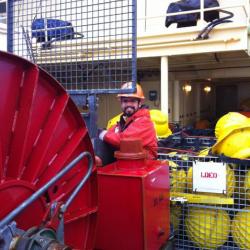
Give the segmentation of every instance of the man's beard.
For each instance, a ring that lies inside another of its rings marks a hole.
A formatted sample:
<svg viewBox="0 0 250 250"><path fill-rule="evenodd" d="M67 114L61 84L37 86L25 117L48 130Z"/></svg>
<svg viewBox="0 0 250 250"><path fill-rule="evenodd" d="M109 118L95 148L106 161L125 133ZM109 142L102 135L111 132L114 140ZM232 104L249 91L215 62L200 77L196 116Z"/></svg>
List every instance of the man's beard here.
<svg viewBox="0 0 250 250"><path fill-rule="evenodd" d="M133 107L129 106L124 109L124 114L128 117L132 116L136 111L137 110ZM130 111L127 110L130 109Z"/></svg>

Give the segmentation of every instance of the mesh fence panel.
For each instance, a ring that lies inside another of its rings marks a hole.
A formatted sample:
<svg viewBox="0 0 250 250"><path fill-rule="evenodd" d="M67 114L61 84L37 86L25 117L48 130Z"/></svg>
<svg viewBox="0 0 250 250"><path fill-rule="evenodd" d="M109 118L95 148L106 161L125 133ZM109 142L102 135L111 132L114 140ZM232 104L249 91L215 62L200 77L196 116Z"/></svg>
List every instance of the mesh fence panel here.
<svg viewBox="0 0 250 250"><path fill-rule="evenodd" d="M171 209L171 223L172 229L175 239L176 249L238 249L249 249L250 245L250 160L240 160L223 157L206 156L202 157L196 156L189 153L185 154L177 152L173 153L168 150L159 153L159 160L168 160L170 165L171 195L172 202ZM222 193L202 192L198 192L194 189L193 168L195 162L220 163L224 164L226 171L226 189Z"/></svg>
<svg viewBox="0 0 250 250"><path fill-rule="evenodd" d="M135 87L136 77L136 0L85 0L81 1L75 0L10 0L8 4L8 49L9 51L33 61L50 73L70 92L85 93L85 92L104 93L117 93L122 83L132 81Z"/></svg>

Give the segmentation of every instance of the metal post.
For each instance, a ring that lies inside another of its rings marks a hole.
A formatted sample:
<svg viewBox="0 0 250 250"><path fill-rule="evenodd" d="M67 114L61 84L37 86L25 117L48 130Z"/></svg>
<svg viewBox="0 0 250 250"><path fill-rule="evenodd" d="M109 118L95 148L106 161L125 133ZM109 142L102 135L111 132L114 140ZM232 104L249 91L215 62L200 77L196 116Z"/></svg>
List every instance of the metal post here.
<svg viewBox="0 0 250 250"><path fill-rule="evenodd" d="M93 159L90 153L86 152L85 151L85 155L88 159L88 170L86 174L82 179L78 185L72 193L66 202L61 206L60 211L60 215L59 217L60 221L56 232L57 238L61 244L64 244L64 214L71 203L75 198L86 182L89 178L92 172L93 168Z"/></svg>
<svg viewBox="0 0 250 250"><path fill-rule="evenodd" d="M88 96L89 113L88 116L89 122L88 120L89 128L88 126L89 133L91 138L95 138L97 135L98 126L97 125L97 96L94 94L92 94Z"/></svg>
<svg viewBox="0 0 250 250"><path fill-rule="evenodd" d="M137 38L136 40L137 34L137 0L133 0L132 5L132 73L131 78L132 76L132 88L135 89L137 80Z"/></svg>
<svg viewBox="0 0 250 250"><path fill-rule="evenodd" d="M180 85L178 80L176 80L175 79L174 84L173 88L174 88L173 94L174 92L173 103L173 121L179 123L180 119Z"/></svg>
<svg viewBox="0 0 250 250"><path fill-rule="evenodd" d="M203 24L204 22L204 0L200 0L200 18L202 22Z"/></svg>
<svg viewBox="0 0 250 250"><path fill-rule="evenodd" d="M198 121L200 118L200 94L201 96L200 89L201 89L200 84L197 84L196 87L196 120Z"/></svg>
<svg viewBox="0 0 250 250"><path fill-rule="evenodd" d="M161 56L161 110L167 114L168 114L168 108L169 110L168 103L168 68L168 58L167 56L163 56L162 58Z"/></svg>
<svg viewBox="0 0 250 250"><path fill-rule="evenodd" d="M8 0L7 3L7 51L13 53L13 35L14 37L13 30L14 32L13 27L14 22L13 19L13 1L15 0Z"/></svg>

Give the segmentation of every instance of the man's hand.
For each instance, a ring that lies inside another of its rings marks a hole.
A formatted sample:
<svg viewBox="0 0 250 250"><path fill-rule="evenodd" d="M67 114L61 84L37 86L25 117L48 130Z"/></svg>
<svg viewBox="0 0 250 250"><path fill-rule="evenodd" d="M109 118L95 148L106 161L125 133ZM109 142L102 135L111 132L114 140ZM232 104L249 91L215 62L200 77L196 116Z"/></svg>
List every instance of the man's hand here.
<svg viewBox="0 0 250 250"><path fill-rule="evenodd" d="M98 132L99 136L98 134L99 139L103 141L103 139L107 132L107 130L99 130L101 129L98 130L99 134Z"/></svg>

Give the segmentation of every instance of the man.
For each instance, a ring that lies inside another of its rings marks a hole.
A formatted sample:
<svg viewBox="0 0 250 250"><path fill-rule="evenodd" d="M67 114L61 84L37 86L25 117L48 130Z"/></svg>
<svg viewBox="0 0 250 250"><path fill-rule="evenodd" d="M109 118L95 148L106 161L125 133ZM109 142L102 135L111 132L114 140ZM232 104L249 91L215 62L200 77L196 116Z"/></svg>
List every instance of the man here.
<svg viewBox="0 0 250 250"><path fill-rule="evenodd" d="M149 110L142 105L143 101L145 98L141 86L137 84L136 87L138 92L129 94L119 94L118 97L121 104L121 108L123 112L118 123L107 130L102 131L99 135L99 138L104 141L116 148L119 148L121 139L126 138L137 138L141 139L143 148L148 152L148 159L155 159L157 156L157 139L156 134L153 123L151 120ZM123 84L122 89L132 88L132 83L131 82Z"/></svg>

